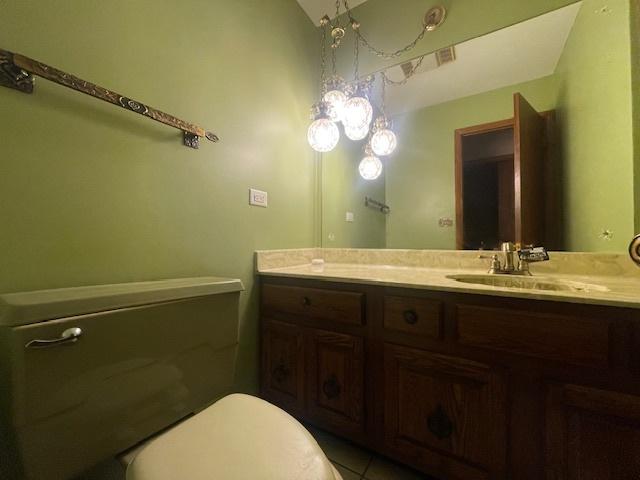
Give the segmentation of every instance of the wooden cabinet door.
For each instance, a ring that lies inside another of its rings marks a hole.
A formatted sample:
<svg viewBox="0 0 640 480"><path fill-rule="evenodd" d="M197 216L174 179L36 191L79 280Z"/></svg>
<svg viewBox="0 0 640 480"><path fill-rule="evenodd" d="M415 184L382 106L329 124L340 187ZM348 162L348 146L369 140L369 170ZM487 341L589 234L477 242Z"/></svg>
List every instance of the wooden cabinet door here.
<svg viewBox="0 0 640 480"><path fill-rule="evenodd" d="M561 384L549 386L547 393L546 426L546 480L635 480L640 478L640 397L632 395L575 385Z"/></svg>
<svg viewBox="0 0 640 480"><path fill-rule="evenodd" d="M358 433L363 431L364 425L363 405L364 399L364 390L363 386L364 368L363 338L340 333L317 330L311 330L309 334L308 390L309 394L308 414L311 418L324 422L331 428L340 433Z"/></svg>
<svg viewBox="0 0 640 480"><path fill-rule="evenodd" d="M281 322L266 320L263 324L262 341L261 388L264 398L282 407L293 414L301 414L304 409L304 380L305 376L304 365L304 341L303 330L297 326Z"/></svg>
<svg viewBox="0 0 640 480"><path fill-rule="evenodd" d="M500 479L505 477L506 463L506 419L505 382L501 374L486 365L467 360L394 345L386 344L384 354L384 434L386 447L400 459L442 478L459 480Z"/></svg>

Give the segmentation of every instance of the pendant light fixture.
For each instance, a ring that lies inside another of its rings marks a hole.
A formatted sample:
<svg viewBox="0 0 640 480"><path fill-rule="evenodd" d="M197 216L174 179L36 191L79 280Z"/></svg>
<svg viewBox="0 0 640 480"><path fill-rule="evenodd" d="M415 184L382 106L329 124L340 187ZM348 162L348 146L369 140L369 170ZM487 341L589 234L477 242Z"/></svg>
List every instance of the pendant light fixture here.
<svg viewBox="0 0 640 480"><path fill-rule="evenodd" d="M359 165L359 172L362 178L366 180L374 180L378 178L382 173L383 167L382 163L379 158L374 155L369 144L365 148L365 157L361 161Z"/></svg>
<svg viewBox="0 0 640 480"><path fill-rule="evenodd" d="M371 139L371 146L374 153L379 156L387 156L394 152L397 145L397 139L395 133L389 129L387 120L383 117L379 117L376 121L376 130Z"/></svg>
<svg viewBox="0 0 640 480"><path fill-rule="evenodd" d="M357 94L346 101L344 106L342 123L343 122L345 128L354 129L358 129L366 128L367 134L373 115L373 109L367 97L363 94Z"/></svg>
<svg viewBox="0 0 640 480"><path fill-rule="evenodd" d="M372 84L375 78L371 75L361 79L359 73L359 48L361 44L371 53L386 60L395 59L412 50L424 37L426 33L436 30L445 20L446 10L441 6L432 7L423 18L423 27L416 39L404 47L394 52L386 52L373 46L360 31L360 24L353 16L347 0L335 0L335 24L327 14L320 20L321 32L321 58L320 101L313 106L313 121L308 130L307 136L310 145L318 152L330 152L340 140L340 131L337 124L342 123L346 137L354 141L358 141L370 136L367 146L368 153L360 164L360 172L363 178L374 179L381 174L382 164L377 156L391 155L397 145L397 139L385 114L384 99L384 89L386 84L397 84L387 78L384 72L380 74L383 80L383 98L381 116L377 118L372 131L373 108L369 99ZM336 54L347 32L348 25L341 25L341 4L344 8L354 37L354 74L352 82L347 83L336 73ZM332 76L326 81L326 54L327 32L330 27L331 43ZM424 55L408 77L413 75Z"/></svg>
<svg viewBox="0 0 640 480"><path fill-rule="evenodd" d="M353 128L345 126L344 131L347 138L354 141L358 141L366 138L370 131L368 124L358 128Z"/></svg>
<svg viewBox="0 0 640 480"><path fill-rule="evenodd" d="M340 138L340 132L338 126L331 120L332 114L332 107L324 100L313 106L317 113L314 117L315 119L308 129L307 137L309 143L314 150L321 153L325 153L334 149Z"/></svg>
<svg viewBox="0 0 640 480"><path fill-rule="evenodd" d="M382 80L381 99L381 111L382 115L376 119L374 126L374 132L371 139L371 147L374 153L379 156L387 156L394 152L397 145L397 139L395 133L390 129L391 125L386 115L386 77L384 74L380 76Z"/></svg>
<svg viewBox="0 0 640 480"><path fill-rule="evenodd" d="M359 39L354 36L354 80L353 78L354 91L353 95L345 102L343 117L343 124L345 127L345 132L358 133L364 132L364 136L355 135L356 138L346 135L353 140L358 140L363 138L368 134L369 128L373 115L373 108L369 101L368 96L374 77L370 77L362 81L359 79Z"/></svg>
<svg viewBox="0 0 640 480"><path fill-rule="evenodd" d="M327 92L322 99L332 107L332 115L331 120L337 123L342 121L344 114L344 110L348 97L344 90L346 86L344 80L339 76L334 74L326 83L326 88Z"/></svg>
<svg viewBox="0 0 640 480"><path fill-rule="evenodd" d="M307 138L310 145L314 150L321 153L325 153L334 149L340 138L340 133L338 128L333 119L336 118L335 110L332 104L324 100L326 93L325 71L326 57L326 28L330 21L326 15L321 21L322 32L321 37L321 58L320 101L312 107L312 115L313 123L308 127Z"/></svg>

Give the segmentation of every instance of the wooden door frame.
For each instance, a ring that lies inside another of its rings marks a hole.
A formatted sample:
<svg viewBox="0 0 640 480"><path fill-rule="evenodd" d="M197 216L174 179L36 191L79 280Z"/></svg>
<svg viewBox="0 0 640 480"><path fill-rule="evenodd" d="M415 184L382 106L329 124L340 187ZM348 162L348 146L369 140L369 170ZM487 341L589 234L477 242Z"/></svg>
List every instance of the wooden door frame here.
<svg viewBox="0 0 640 480"><path fill-rule="evenodd" d="M455 194L456 218L456 249L462 250L464 243L464 234L463 193L464 189L463 180L463 149L462 144L464 136L467 136L515 128L515 118L508 119L467 127L455 130Z"/></svg>

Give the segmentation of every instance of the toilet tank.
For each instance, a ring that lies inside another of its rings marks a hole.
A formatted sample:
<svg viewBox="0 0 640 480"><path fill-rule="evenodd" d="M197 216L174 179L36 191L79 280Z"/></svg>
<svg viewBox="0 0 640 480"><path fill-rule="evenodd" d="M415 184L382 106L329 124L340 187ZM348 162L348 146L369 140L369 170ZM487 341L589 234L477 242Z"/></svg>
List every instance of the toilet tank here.
<svg viewBox="0 0 640 480"><path fill-rule="evenodd" d="M198 411L232 390L238 335L238 301L242 285L239 280L203 277L17 293L0 295L0 479L67 480L104 459L123 451L193 412Z"/></svg>

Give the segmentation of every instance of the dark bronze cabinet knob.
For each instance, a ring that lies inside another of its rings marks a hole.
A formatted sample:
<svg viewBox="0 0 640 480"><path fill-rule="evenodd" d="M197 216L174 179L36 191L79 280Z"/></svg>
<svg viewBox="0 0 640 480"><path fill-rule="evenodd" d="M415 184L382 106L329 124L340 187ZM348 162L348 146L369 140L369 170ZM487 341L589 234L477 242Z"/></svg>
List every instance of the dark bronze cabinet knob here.
<svg viewBox="0 0 640 480"><path fill-rule="evenodd" d="M311 304L311 300L310 298L305 296L302 300L302 304L305 306L310 306Z"/></svg>
<svg viewBox="0 0 640 480"><path fill-rule="evenodd" d="M273 369L272 374L272 375L274 379L277 383L281 383L287 379L287 378L290 374L290 370L281 362Z"/></svg>
<svg viewBox="0 0 640 480"><path fill-rule="evenodd" d="M341 386L337 379L335 375L331 375L328 379L324 381L322 386L322 390L325 396L330 400L339 397L341 393Z"/></svg>
<svg viewBox="0 0 640 480"><path fill-rule="evenodd" d="M438 405L434 413L431 414L427 419L427 425L430 432L440 440L450 437L453 433L454 428L452 422L441 405Z"/></svg>
<svg viewBox="0 0 640 480"><path fill-rule="evenodd" d="M410 310L406 310L403 312L403 316L404 320L407 324L412 325L416 324L418 320L418 315L416 311L411 309Z"/></svg>

